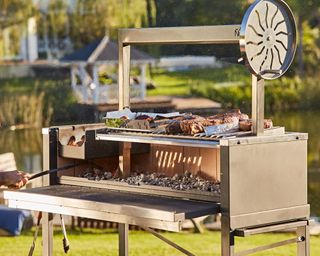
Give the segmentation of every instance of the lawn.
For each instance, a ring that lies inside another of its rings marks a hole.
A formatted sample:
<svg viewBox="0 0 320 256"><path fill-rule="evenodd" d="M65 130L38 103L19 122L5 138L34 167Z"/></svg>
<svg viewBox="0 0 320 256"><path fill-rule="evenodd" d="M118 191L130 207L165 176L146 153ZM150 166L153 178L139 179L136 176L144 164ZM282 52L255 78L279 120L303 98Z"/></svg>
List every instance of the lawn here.
<svg viewBox="0 0 320 256"><path fill-rule="evenodd" d="M70 249L68 256L117 255L118 237L117 232L110 230L106 230L86 229L82 232L78 231L68 231L70 243ZM165 236L196 255L220 255L220 232L212 232L207 231L203 234L183 233L171 233L167 232L161 233ZM184 255L150 234L142 231L130 231L129 238L129 256L139 256L143 255L150 256L159 256L163 255L174 256ZM30 246L32 242L33 232L29 231L17 237L0 237L0 255L9 256L14 256L27 255ZM236 238L236 250L241 250L264 244L292 238L294 234L265 234L251 237L246 239L240 238ZM296 255L296 246L293 244L253 255L266 256L287 256ZM65 255L62 246L62 235L57 229L54 236L54 256ZM320 255L320 236L313 236L311 239L311 255ZM33 255L41 255L41 237L39 237L36 243L36 248Z"/></svg>
<svg viewBox="0 0 320 256"><path fill-rule="evenodd" d="M201 88L206 88L209 86L219 85L220 86L241 85L245 83L250 83L251 76L245 67L237 65L231 65L224 68L219 69L207 68L196 68L184 71L178 71L172 72L166 71L162 69L152 69L152 77L147 79L151 79L156 86L156 89L147 91L149 96L157 95L174 96L189 96L192 94L191 89L195 87L201 91Z"/></svg>

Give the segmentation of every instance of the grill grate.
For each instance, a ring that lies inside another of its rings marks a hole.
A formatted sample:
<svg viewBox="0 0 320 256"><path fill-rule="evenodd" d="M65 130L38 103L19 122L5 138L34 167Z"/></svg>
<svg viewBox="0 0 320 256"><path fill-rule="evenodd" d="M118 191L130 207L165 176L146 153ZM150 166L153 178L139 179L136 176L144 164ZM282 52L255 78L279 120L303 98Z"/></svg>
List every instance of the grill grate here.
<svg viewBox="0 0 320 256"><path fill-rule="evenodd" d="M112 128L108 127L108 128L100 130L99 129L99 134L121 135L132 135L146 137L164 138L181 139L200 140L219 141L220 139L227 138L232 138L245 136L252 135L252 131L240 131L236 130L234 131L230 131L226 133L221 133L209 136L207 136L203 133L199 134L195 134L194 136L181 134L177 135L165 134L153 132L152 130L144 130L125 128Z"/></svg>

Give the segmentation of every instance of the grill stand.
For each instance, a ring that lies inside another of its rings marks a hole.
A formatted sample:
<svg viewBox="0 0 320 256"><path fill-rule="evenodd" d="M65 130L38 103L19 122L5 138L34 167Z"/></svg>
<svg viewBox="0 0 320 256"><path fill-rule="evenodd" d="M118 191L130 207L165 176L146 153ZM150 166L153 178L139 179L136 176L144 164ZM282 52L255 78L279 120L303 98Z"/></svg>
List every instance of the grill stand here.
<svg viewBox="0 0 320 256"><path fill-rule="evenodd" d="M129 224L120 223L117 225L119 225L118 229L119 235L119 256L127 256L129 255L128 244L129 226Z"/></svg>
<svg viewBox="0 0 320 256"><path fill-rule="evenodd" d="M253 125L252 123L253 134L260 136L264 134L264 79L255 75L252 75L252 119Z"/></svg>
<svg viewBox="0 0 320 256"><path fill-rule="evenodd" d="M295 36L294 19L290 10L282 0L263 1L257 0L248 10L241 25L187 27L165 28L119 29L119 110L130 106L129 84L130 72L130 45L141 44L240 44L241 50L250 56L250 49L246 49L246 45L254 46L261 43L246 40L246 28L257 24L250 17L258 17L260 23L259 12L252 12L259 4L279 5L285 23L291 23L284 32L288 31L289 51L280 51L287 56L282 64L274 70L271 65L270 70L259 63L260 71L253 74L252 79L252 105L253 127L254 134L259 136L222 140L216 143L199 141L174 140L176 144L193 147L220 147L221 183L221 201L222 227L221 256L239 256L297 242L297 256L309 256L309 229L308 225L309 207L307 203L306 180L306 144L307 136L302 134L286 134L282 136L264 136L263 128L264 108L264 82L262 78L269 79L277 78L284 73L291 64L295 50ZM235 243L235 236L241 235L258 234L293 226L296 230L296 238L236 253L234 249ZM97 208L93 213L87 208L82 210L81 214L87 215L92 214L97 218L119 222L119 255L124 256L128 255L128 224L141 225L130 215L120 215L104 214ZM63 165L65 160L58 157L57 137L58 131L53 130L44 134L44 170L52 169ZM52 256L52 241L53 237L52 220L52 213L43 213L43 255ZM133 143L157 143L162 144L170 142L170 138L162 140L155 138L144 142L138 139ZM58 205L49 210L61 214L68 212L70 208ZM51 174L44 184L53 185L58 183L57 174ZM245 59L254 71L257 63L255 58L261 53ZM11 199L12 206L26 206L23 201L16 200L13 195ZM266 37L267 47L272 47L272 33ZM39 208L47 206L36 202L29 207ZM172 222L170 228L177 230L179 222ZM266 185L267 180L273 181L271 192ZM125 161L126 152L125 145L122 152L122 160ZM114 141L126 143L125 138L113 139ZM122 169L126 175L126 163L122 162ZM158 225L163 225L162 220L158 221ZM276 27L283 23L279 20ZM278 52L279 62L282 55ZM269 59L267 52L264 60ZM152 224L146 224L148 230ZM110 143L111 139L106 136ZM141 211L145 214L150 212Z"/></svg>
<svg viewBox="0 0 320 256"><path fill-rule="evenodd" d="M240 28L236 26L211 26L204 29L200 27L168 28L125 29L119 30L119 97L119 111L130 106L129 87L130 61L130 45L139 44L191 44L238 43L243 44L247 43L240 36ZM251 222L259 225L260 214L262 217L277 219L277 215L281 218L279 213L274 215L273 213L265 212L250 216L244 217L239 213L235 213L232 217L232 211L229 206L237 203L230 203L230 195L228 192L232 186L229 179L230 171L229 153L230 147L221 147L221 152L225 152L221 159L221 169L224 170L223 174L222 201L222 242L221 249L222 256L248 255L251 251L244 252L243 254L235 254L234 249L234 237L238 227L236 226L246 227L245 222L251 219ZM264 78L263 80L264 72L273 74L273 71L269 70L252 75L252 107L253 133L259 137L264 135ZM296 241L298 241L298 245L297 256L309 256L309 250L308 223L297 229L298 234L304 234L304 239L302 242L295 239L289 241L263 247L256 249L258 251L279 246ZM303 212L300 216L308 216L308 207L299 210ZM266 208L268 204L261 203L261 211ZM250 153L255 152L256 148L254 146L247 156L251 156ZM286 171L290 176L290 167ZM302 191L302 195L306 195L306 191ZM300 200L306 202L306 197ZM288 215L293 209L288 209ZM250 184L246 184L242 187L250 186ZM245 199L238 198L240 202ZM282 154L281 149L278 153ZM257 0L255 4L260 3ZM301 170L306 169L303 166ZM280 162L276 163L281 166ZM244 19L248 19L247 15ZM283 75L280 71L279 75ZM261 159L257 159L256 163ZM289 157L294 157L294 154ZM253 248L252 252L256 251Z"/></svg>
<svg viewBox="0 0 320 256"><path fill-rule="evenodd" d="M250 255L255 253L264 251L291 244L297 244L297 256L304 256L310 254L309 249L309 240L310 242L309 233L309 221L296 221L294 222L290 222L278 225L268 226L260 228L252 229L240 229L228 232L224 232L230 227L222 227L222 238L225 242L222 245L222 256L226 255L231 256L243 256ZM235 236L245 237L264 233L278 231L289 229L296 229L296 237L286 240L266 245L260 246L239 252L235 252ZM221 225L226 225L226 219ZM229 244L225 243L228 242Z"/></svg>

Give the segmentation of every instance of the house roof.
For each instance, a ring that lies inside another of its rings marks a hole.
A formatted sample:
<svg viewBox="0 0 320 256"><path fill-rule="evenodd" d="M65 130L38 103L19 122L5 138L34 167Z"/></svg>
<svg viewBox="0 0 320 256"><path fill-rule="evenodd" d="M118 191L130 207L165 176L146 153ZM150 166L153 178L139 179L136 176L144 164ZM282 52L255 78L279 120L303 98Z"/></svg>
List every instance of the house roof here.
<svg viewBox="0 0 320 256"><path fill-rule="evenodd" d="M106 36L104 38L97 40L70 54L63 57L60 61L67 62L87 62L91 63L96 62L111 62L118 63L118 45L115 41L111 40ZM134 49L136 48L131 47L131 60L143 63L143 62L147 63L151 63L155 61L153 57L146 53L140 50Z"/></svg>

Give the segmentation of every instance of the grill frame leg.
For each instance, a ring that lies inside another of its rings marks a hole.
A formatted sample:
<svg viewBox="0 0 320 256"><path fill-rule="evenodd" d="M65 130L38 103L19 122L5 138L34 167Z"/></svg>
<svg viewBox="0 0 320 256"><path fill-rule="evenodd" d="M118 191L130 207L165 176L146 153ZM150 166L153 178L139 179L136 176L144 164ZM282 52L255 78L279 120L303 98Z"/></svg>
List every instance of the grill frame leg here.
<svg viewBox="0 0 320 256"><path fill-rule="evenodd" d="M310 240L309 225L305 225L307 226L298 227L296 231L296 234L298 238L297 247L297 256L309 256L310 254Z"/></svg>
<svg viewBox="0 0 320 256"><path fill-rule="evenodd" d="M51 213L42 212L42 255L45 256L52 256L53 254L53 214Z"/></svg>
<svg viewBox="0 0 320 256"><path fill-rule="evenodd" d="M221 256L234 256L234 247L235 243L234 238L235 237L234 233L235 232L230 229L230 222L228 217L222 214L221 221Z"/></svg>
<svg viewBox="0 0 320 256"><path fill-rule="evenodd" d="M119 223L118 225L119 243L119 256L127 256L129 255L128 250L128 242L129 228L129 224Z"/></svg>

